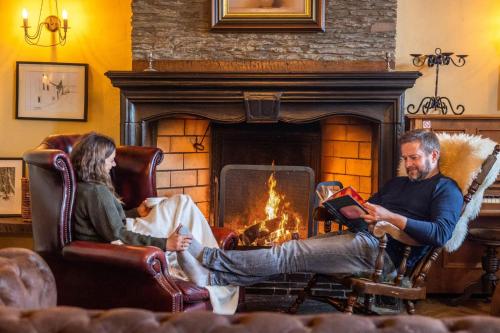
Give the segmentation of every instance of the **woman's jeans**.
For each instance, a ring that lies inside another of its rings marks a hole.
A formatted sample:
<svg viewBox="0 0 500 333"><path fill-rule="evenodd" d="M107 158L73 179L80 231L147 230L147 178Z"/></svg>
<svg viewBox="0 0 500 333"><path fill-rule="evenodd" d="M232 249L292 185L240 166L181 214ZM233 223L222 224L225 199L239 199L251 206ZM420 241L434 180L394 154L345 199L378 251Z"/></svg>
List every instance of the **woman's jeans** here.
<svg viewBox="0 0 500 333"><path fill-rule="evenodd" d="M210 269L209 278L209 285L237 285L242 286L254 284L267 279L271 276L282 273L305 272L328 274L341 274L368 273L373 271L375 262L378 252L378 239L369 233L362 231L355 234L348 232L341 235L330 233L303 240L293 240L271 248L243 251L224 251L214 248L205 248L203 253L202 264ZM384 273L394 272L394 265L386 253L384 260Z"/></svg>

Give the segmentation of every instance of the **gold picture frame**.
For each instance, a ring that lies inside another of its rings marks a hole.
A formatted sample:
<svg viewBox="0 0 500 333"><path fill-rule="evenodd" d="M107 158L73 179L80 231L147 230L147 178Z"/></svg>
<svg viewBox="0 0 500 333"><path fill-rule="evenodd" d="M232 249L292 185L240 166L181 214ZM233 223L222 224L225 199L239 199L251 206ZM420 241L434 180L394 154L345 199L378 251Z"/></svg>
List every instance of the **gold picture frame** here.
<svg viewBox="0 0 500 333"><path fill-rule="evenodd" d="M254 31L325 31L325 0L212 0L212 30L221 31L233 30Z"/></svg>

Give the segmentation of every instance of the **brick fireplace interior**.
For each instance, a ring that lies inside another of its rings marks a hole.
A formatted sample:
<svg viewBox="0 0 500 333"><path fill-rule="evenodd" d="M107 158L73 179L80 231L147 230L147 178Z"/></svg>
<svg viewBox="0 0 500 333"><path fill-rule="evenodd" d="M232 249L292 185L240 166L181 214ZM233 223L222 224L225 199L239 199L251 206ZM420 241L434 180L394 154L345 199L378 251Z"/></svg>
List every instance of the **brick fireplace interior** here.
<svg viewBox="0 0 500 333"><path fill-rule="evenodd" d="M228 125L213 123L209 120L190 117L179 117L163 119L158 122L157 146L165 152L164 159L157 171L157 187L159 195L171 195L180 193L189 194L212 225L217 222L217 210L215 206L218 181L222 167L228 164L256 164L269 165L273 162L277 165L309 166L314 170L316 182L335 180L341 181L345 186L351 185L366 198L378 187L377 182L378 140L373 123L368 120L351 116L332 116L320 121L301 125L266 124L249 126L245 124ZM196 149L194 144L202 142L203 150ZM221 153L221 145L232 146Z"/></svg>

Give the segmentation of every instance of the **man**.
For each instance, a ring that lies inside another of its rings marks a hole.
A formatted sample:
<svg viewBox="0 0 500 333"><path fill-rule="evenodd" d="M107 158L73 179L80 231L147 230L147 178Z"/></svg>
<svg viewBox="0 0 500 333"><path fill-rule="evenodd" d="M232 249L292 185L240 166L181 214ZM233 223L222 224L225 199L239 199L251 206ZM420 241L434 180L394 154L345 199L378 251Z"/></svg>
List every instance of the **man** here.
<svg viewBox="0 0 500 333"><path fill-rule="evenodd" d="M404 231L408 236L422 245L413 247L407 265L411 267L425 255L431 246L442 246L449 240L460 215L463 199L461 192L454 181L439 173L440 144L434 132L418 130L405 133L400 139L401 154L408 176L395 178L391 180L364 205L368 213L361 217L368 223L385 221ZM204 248L195 241L190 245L187 251L178 252L179 263L194 283L200 286L213 285L250 285L280 273L289 273L298 271L330 274L343 273L350 274L354 272L367 273L372 271L378 251L378 239L366 230L355 233L350 232L340 235L331 233L304 240L292 241L271 248L246 251L222 251L218 249ZM389 236L384 263L384 275L393 272L402 259L404 244Z"/></svg>

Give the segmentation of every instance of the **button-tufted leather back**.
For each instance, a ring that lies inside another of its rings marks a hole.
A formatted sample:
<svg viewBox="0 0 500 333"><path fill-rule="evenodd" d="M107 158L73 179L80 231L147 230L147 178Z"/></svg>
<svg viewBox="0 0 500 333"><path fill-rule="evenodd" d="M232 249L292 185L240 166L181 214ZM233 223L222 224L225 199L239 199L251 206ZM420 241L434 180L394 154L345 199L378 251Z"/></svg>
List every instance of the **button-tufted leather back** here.
<svg viewBox="0 0 500 333"><path fill-rule="evenodd" d="M51 135L44 139L41 144L39 148L44 147L47 149L56 149L61 150L67 154L71 154L72 149L76 142L81 138L81 134L64 134L62 135Z"/></svg>
<svg viewBox="0 0 500 333"><path fill-rule="evenodd" d="M50 307L56 305L56 288L54 276L47 264L39 255L27 249L15 248L5 248L0 250L0 289L0 305L25 309L29 309Z"/></svg>
<svg viewBox="0 0 500 333"><path fill-rule="evenodd" d="M125 205L125 209L137 207L145 198L157 196L155 171L157 166L163 159L163 153L158 148L150 147L126 146L119 146L116 151L116 167L112 169L111 174L112 180L115 187L116 191L120 196Z"/></svg>
<svg viewBox="0 0 500 333"><path fill-rule="evenodd" d="M19 310L6 308L0 310L0 332L70 332L75 333L102 332L143 333L152 332L159 333L182 332L238 333L249 332L257 333L278 332L311 333L364 333L368 332L379 333L396 333L415 332L438 333L456 332L469 333L500 332L500 318L484 316L467 316L438 319L422 316L383 316L379 317L361 316L333 313L293 316L284 314L264 312L245 313L228 316L214 314L206 311L199 311L176 314L158 313L136 309L114 309L106 311L92 311L71 307L60 307L28 312L23 312Z"/></svg>

